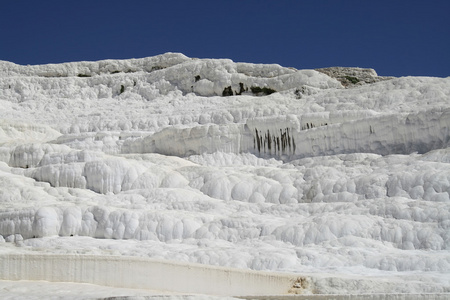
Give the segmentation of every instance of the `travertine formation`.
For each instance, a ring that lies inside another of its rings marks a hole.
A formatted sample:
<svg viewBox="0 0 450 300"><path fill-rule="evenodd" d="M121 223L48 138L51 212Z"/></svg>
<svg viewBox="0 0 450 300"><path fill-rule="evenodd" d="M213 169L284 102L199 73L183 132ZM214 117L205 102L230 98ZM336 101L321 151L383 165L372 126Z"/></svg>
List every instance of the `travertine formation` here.
<svg viewBox="0 0 450 300"><path fill-rule="evenodd" d="M0 61L0 255L18 252L51 255L137 256L256 270L280 271L299 274L310 273L315 293L450 292L450 78L411 77L397 78L378 77L373 69L333 68L317 70L297 70L276 65L260 65L213 59L193 59L177 53L141 59L69 63L56 65L22 66ZM357 276L344 284L339 280L350 274ZM320 280L318 272L334 279ZM387 279L372 283L376 275Z"/></svg>

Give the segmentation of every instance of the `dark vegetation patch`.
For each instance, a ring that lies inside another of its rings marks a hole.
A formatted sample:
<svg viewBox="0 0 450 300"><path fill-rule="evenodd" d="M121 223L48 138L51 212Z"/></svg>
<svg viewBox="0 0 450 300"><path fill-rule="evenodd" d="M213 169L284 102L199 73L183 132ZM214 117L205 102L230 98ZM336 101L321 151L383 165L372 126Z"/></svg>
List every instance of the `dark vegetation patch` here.
<svg viewBox="0 0 450 300"><path fill-rule="evenodd" d="M306 91L306 89L303 85L301 88L297 88L294 93L296 97L296 99L301 99L303 95Z"/></svg>
<svg viewBox="0 0 450 300"><path fill-rule="evenodd" d="M259 96L262 95L269 95L276 92L277 91L271 88L265 87L262 88L257 86L253 86L249 89L251 89L252 93Z"/></svg>
<svg viewBox="0 0 450 300"><path fill-rule="evenodd" d="M239 88L239 92L236 92L236 95L241 95L243 92L248 91L248 88L244 88L244 85L241 81L239 84L240 90Z"/></svg>
<svg viewBox="0 0 450 300"><path fill-rule="evenodd" d="M233 94L233 92L231 86L227 86L229 87L225 87L222 93L222 96L232 96Z"/></svg>
<svg viewBox="0 0 450 300"><path fill-rule="evenodd" d="M153 66L151 69L151 73L152 71L161 70L165 68L161 66Z"/></svg>
<svg viewBox="0 0 450 300"><path fill-rule="evenodd" d="M361 81L357 78L352 76L345 76L344 78L350 82L350 83L355 84Z"/></svg>
<svg viewBox="0 0 450 300"><path fill-rule="evenodd" d="M243 83L241 83L243 82L239 83L239 91L233 91L233 90L231 86L225 87L222 93L222 96L243 95L241 94L248 91L248 87L245 87ZM277 91L271 88L265 87L251 86L250 89L253 94L257 96L260 96L269 95L276 92Z"/></svg>

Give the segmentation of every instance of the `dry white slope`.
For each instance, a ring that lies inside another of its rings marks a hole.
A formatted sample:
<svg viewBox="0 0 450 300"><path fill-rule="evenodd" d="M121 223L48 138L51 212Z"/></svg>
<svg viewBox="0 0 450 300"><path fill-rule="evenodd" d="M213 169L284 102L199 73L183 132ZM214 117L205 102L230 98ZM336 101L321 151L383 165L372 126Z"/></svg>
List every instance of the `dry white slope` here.
<svg viewBox="0 0 450 300"><path fill-rule="evenodd" d="M450 133L450 78L405 77L345 88L335 79L314 70L297 70L276 65L257 65L224 60L192 59L180 54L168 53L155 57L121 61L113 60L37 66L22 66L0 61L0 241L11 242L25 252L135 256L249 269L339 276L358 275L366 284L343 284L315 279L314 293L407 292L450 292ZM7 254L15 251L5 243L0 252Z"/></svg>

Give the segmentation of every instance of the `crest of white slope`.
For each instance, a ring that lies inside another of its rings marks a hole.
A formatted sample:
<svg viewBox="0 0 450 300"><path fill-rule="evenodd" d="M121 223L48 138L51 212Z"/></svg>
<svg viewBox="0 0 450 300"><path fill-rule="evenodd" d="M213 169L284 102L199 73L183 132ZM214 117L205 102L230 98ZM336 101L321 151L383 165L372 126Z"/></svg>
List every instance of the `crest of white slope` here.
<svg viewBox="0 0 450 300"><path fill-rule="evenodd" d="M300 272L352 273L389 276L409 281L394 286L385 282L369 288L360 281L351 287L316 279L317 289L324 292L366 291L431 292L450 290L450 152L449 148L450 108L450 78L403 77L345 88L335 79L314 70L297 70L276 65L259 65L212 59L193 59L180 54L168 54L142 59L98 61L36 66L22 66L0 61L0 240L15 242L21 250L38 249L42 251L136 255L262 270L278 270Z"/></svg>

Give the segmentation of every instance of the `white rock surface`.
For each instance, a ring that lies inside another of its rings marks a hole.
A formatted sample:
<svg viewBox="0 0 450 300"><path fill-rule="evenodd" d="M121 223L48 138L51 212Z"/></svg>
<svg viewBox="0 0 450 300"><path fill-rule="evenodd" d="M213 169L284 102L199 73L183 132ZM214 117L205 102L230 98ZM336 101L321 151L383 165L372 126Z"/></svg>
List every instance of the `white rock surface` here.
<svg viewBox="0 0 450 300"><path fill-rule="evenodd" d="M20 66L7 62L0 63L0 253L9 253L18 247L25 252L136 256L248 269L318 274L330 276L358 275L358 281L345 285L315 277L318 293L360 293L368 290L375 275L402 281L410 279L421 284L393 286L390 281L377 282L377 291L406 293L450 292L450 78L402 77L346 89L335 79L313 70L296 70L275 65L256 65L225 60L191 59L181 54L169 53L155 57L131 60L69 63L60 65ZM252 86L278 91L269 95L251 92ZM221 96L228 86L234 95Z"/></svg>

